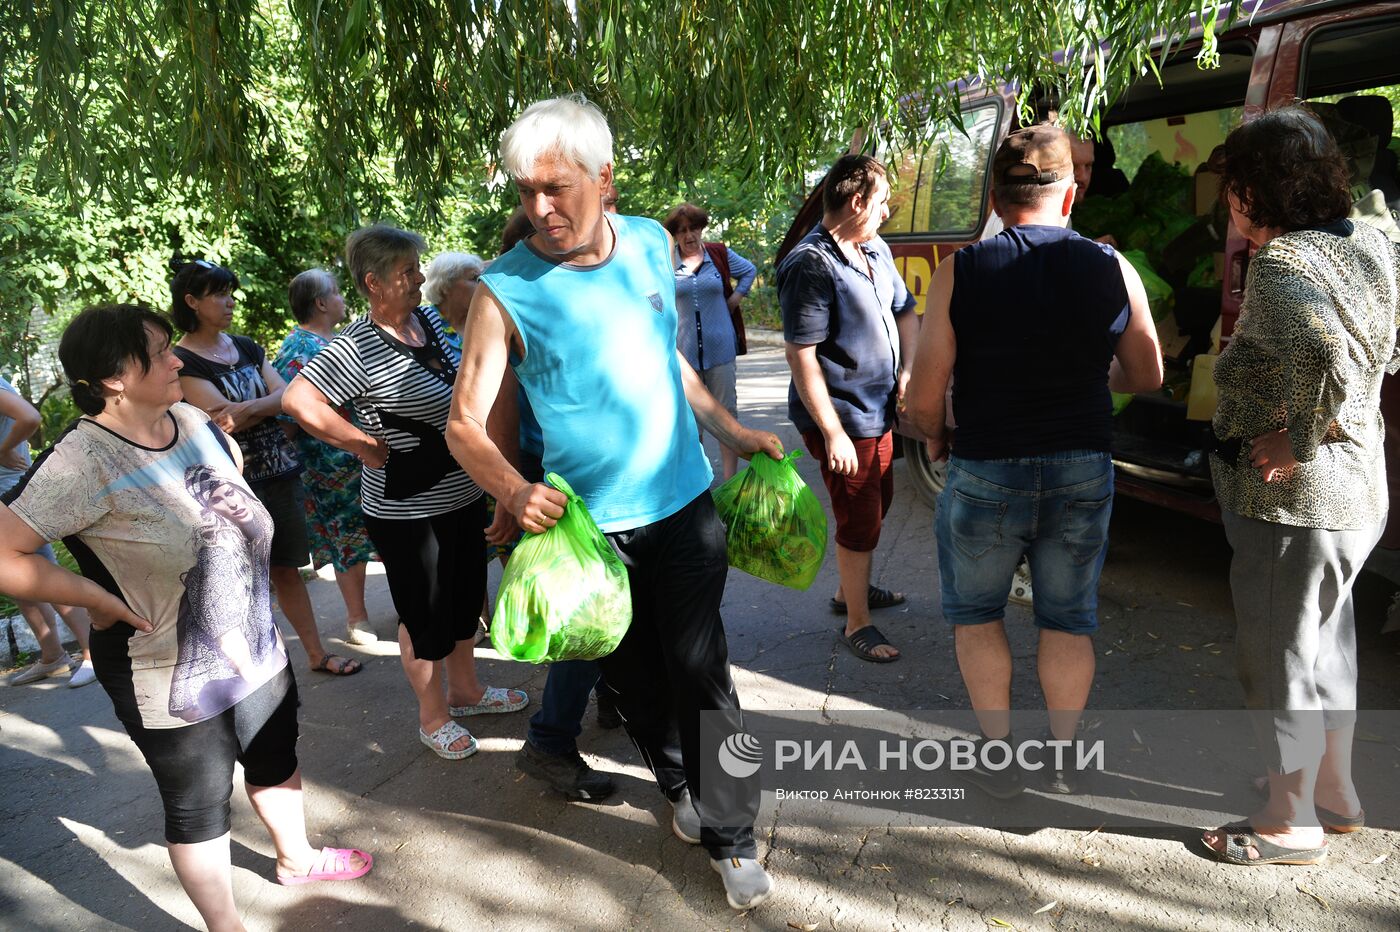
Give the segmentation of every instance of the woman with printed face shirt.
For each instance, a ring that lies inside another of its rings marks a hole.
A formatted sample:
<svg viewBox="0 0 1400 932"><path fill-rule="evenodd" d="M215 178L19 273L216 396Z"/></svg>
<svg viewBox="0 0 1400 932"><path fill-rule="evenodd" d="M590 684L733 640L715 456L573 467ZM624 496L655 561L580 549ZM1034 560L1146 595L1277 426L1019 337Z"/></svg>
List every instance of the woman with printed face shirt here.
<svg viewBox="0 0 1400 932"><path fill-rule="evenodd" d="M356 878L370 871L371 857L359 849L312 848L306 839L298 759L297 691L271 611L265 558L273 534L271 518L242 479L240 450L202 411L181 401L181 362L172 351L170 323L144 306L118 305L86 309L67 327L58 352L76 404L83 412L0 503L0 590L20 598L86 607L93 619L90 643L97 678L112 701L114 712L151 769L165 805L165 837L176 876L211 930L243 929L232 889L229 800L235 763L241 763L251 806L269 830L278 856L274 879L283 884ZM37 554L49 540L63 540L83 571L80 577Z"/></svg>

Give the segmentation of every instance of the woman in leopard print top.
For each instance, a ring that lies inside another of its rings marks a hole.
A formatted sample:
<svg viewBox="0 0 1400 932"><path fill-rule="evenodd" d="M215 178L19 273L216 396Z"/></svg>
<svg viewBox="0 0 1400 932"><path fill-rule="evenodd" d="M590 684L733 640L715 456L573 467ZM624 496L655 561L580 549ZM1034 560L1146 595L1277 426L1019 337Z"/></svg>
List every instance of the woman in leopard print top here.
<svg viewBox="0 0 1400 932"><path fill-rule="evenodd" d="M1211 457L1211 468L1226 531L1232 547L1231 585L1237 620L1236 661L1248 708L1268 711L1259 735L1268 768L1268 802L1248 824L1206 833L1202 841L1228 863L1318 863L1328 854L1323 830L1354 831L1365 824L1351 777L1350 759L1356 707L1356 650L1351 590L1362 565L1384 528L1388 504L1379 393L1384 374L1396 368L1396 331L1400 310L1397 274L1400 258L1392 242L1372 227L1347 220L1349 171L1336 145L1317 117L1302 107L1288 107L1259 117L1232 132L1216 161L1234 224L1259 249L1249 267L1244 304L1230 344L1214 368L1220 403L1213 424L1218 438L1242 441L1238 458Z"/></svg>

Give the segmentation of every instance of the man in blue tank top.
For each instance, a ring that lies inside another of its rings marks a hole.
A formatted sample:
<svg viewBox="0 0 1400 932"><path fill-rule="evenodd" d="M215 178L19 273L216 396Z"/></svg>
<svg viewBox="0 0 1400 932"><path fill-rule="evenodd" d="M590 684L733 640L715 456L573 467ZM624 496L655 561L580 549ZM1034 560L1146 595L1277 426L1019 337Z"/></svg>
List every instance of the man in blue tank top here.
<svg viewBox="0 0 1400 932"><path fill-rule="evenodd" d="M547 484L526 482L497 444L511 445L515 391L507 366L524 390L542 430L544 468L571 483L628 568L634 609L632 626L615 652L599 661L604 677L598 688L612 693L625 726L674 809L672 831L685 841L706 846L732 907L743 910L757 905L771 894L771 881L757 856L751 820L758 803L753 780L701 780L701 712L721 712L729 735L743 730L719 609L727 572L725 533L708 491L713 476L698 439L697 423L739 454L783 455L777 435L744 428L720 405L677 351L673 243L657 222L603 212L604 196L612 181L611 133L601 112L579 95L535 103L501 137L501 164L514 181L535 231L488 269L469 311L447 442L466 471L527 531L540 532L556 523L568 499Z"/></svg>
<svg viewBox="0 0 1400 932"><path fill-rule="evenodd" d="M1090 635L1096 630L1097 587L1106 549L1113 490L1111 392L1152 391L1162 384L1162 358L1141 281L1132 267L1109 246L1090 241L1066 229L1076 191L1069 136L1056 127L1040 124L1016 130L1000 145L993 162L993 206L1006 226L1001 234L960 250L934 273L908 392L908 416L927 437L931 459L948 457L950 441L945 394L951 378L953 415L949 477L935 514L943 613L954 627L957 659L985 740L1007 740L1010 732L1012 661L1003 623L1009 584L1018 561L1028 556L1034 587L1034 618L1040 630L1037 666L1055 742L1072 742L1092 684L1095 662ZM1076 793L1075 755L1062 744L1048 748L1040 772L1050 792ZM1013 797L1024 788L1015 765L1001 770L977 769L968 775L980 788L999 798Z"/></svg>

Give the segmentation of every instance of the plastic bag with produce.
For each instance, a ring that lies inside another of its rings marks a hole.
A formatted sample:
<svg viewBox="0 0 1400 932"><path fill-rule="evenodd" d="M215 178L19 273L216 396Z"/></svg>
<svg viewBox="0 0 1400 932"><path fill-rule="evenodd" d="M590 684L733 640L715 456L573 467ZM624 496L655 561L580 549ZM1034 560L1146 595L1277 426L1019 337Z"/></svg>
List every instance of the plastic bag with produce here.
<svg viewBox="0 0 1400 932"><path fill-rule="evenodd" d="M526 533L505 567L496 602L491 632L493 646L515 659L538 663L596 659L611 653L624 637L633 616L627 570L592 518L585 505L562 478L551 472L546 481L569 498L563 515L555 525L538 534Z"/></svg>
<svg viewBox="0 0 1400 932"><path fill-rule="evenodd" d="M716 509L727 528L727 552L730 565L767 581L801 590L809 588L819 571L825 555L827 540L827 517L819 501L799 475L792 463L803 454L795 449L780 461L761 454L754 455L747 467L713 492Z"/></svg>

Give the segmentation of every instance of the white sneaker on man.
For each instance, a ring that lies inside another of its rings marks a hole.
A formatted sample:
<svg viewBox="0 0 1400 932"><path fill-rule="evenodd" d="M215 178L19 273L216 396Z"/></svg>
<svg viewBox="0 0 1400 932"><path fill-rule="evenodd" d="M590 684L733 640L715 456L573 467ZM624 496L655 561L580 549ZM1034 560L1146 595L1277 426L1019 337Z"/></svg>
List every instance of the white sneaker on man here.
<svg viewBox="0 0 1400 932"><path fill-rule="evenodd" d="M687 844L696 845L701 844L701 822L700 817L693 804L689 789L685 788L677 800L671 802L673 809L672 831L675 836Z"/></svg>
<svg viewBox="0 0 1400 932"><path fill-rule="evenodd" d="M747 910L759 905L771 895L773 884L770 876L758 859L731 857L711 860L712 868L721 876L729 905L736 910Z"/></svg>

